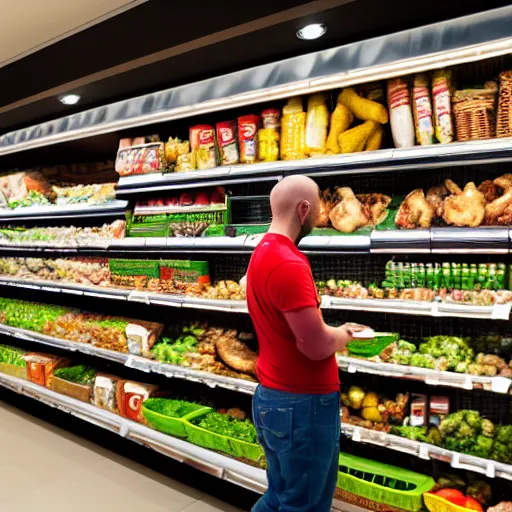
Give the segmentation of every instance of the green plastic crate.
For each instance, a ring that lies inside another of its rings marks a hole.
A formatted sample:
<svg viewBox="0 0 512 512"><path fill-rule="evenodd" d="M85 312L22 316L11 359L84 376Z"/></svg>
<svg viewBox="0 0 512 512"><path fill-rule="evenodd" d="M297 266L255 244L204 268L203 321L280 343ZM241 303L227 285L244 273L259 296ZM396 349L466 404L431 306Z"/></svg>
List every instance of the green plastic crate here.
<svg viewBox="0 0 512 512"><path fill-rule="evenodd" d="M337 486L344 492L361 497L396 508L413 512L422 510L422 494L429 491L436 484L432 477L413 472L409 470L365 459L352 455L341 453L339 459L339 468Z"/></svg>
<svg viewBox="0 0 512 512"><path fill-rule="evenodd" d="M361 357L373 357L378 355L388 346L399 339L399 333L375 333L375 338L368 340L352 340L347 345L347 349L350 355Z"/></svg>
<svg viewBox="0 0 512 512"><path fill-rule="evenodd" d="M204 429L192 423L190 419L198 419L212 411L205 411L200 414L194 415L195 418L187 417L185 423L187 438L191 443L201 446L205 448L225 453L235 457L248 459L257 462L261 462L264 457L263 449L257 444L248 443L237 439L221 435Z"/></svg>
<svg viewBox="0 0 512 512"><path fill-rule="evenodd" d="M193 411L187 415L180 417L173 417L154 411L150 409L151 404L161 400L167 400L162 398L150 398L144 402L142 408L144 417L148 424L154 429L178 438L186 438L187 434L185 424L185 418L192 418L199 414L201 415L211 411L212 409L208 407L197 405L197 410Z"/></svg>

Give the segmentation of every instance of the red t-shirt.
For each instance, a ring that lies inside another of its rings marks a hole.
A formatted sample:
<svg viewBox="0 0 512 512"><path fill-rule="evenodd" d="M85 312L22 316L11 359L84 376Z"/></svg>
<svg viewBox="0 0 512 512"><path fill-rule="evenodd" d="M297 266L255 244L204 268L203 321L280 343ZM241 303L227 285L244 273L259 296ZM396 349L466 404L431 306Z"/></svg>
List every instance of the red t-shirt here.
<svg viewBox="0 0 512 512"><path fill-rule="evenodd" d="M308 260L296 247L288 237L276 234L266 234L255 250L250 261L247 276L247 296L248 308L258 337L260 353L257 368L258 378L263 386L282 391L296 393L319 394L335 392L339 390L339 374L335 355L319 362L310 360L297 348L295 338L285 318L283 313L303 308L319 306L319 300Z"/></svg>

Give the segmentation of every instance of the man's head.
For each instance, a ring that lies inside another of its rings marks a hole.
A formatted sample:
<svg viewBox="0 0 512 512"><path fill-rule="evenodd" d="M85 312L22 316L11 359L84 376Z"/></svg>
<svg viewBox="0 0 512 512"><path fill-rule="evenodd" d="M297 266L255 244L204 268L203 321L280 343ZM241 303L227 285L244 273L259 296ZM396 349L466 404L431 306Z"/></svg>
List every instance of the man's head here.
<svg viewBox="0 0 512 512"><path fill-rule="evenodd" d="M293 175L285 178L274 187L270 195L270 200L273 219L272 226L288 236L297 243L305 236L309 234L315 226L320 210L320 204L319 189L315 182L309 178L301 175Z"/></svg>

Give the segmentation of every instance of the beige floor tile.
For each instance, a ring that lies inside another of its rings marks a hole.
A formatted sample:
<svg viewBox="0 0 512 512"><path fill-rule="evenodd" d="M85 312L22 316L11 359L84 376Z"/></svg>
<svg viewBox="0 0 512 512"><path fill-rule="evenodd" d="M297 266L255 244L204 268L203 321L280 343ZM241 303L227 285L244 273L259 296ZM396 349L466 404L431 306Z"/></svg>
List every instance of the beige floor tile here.
<svg viewBox="0 0 512 512"><path fill-rule="evenodd" d="M7 404L0 402L0 481L7 492L0 493L0 512L27 512L33 510L40 512L91 512L181 512L239 512L238 510L210 497L195 489L167 477L118 454L113 453L79 437L48 424Z"/></svg>

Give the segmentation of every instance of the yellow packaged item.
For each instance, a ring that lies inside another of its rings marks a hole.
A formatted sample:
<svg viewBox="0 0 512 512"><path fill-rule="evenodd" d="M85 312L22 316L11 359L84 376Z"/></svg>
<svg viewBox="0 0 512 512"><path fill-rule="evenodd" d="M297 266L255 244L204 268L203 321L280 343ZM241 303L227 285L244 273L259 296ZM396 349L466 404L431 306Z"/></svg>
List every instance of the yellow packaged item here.
<svg viewBox="0 0 512 512"><path fill-rule="evenodd" d="M339 96L339 101L345 105L354 115L357 118L364 121L374 121L382 124L386 124L389 118L387 109L379 103L360 97L353 88L345 88Z"/></svg>
<svg viewBox="0 0 512 512"><path fill-rule="evenodd" d="M363 150L368 139L378 127L378 123L374 121L368 121L360 125L342 133L338 139L341 153L345 154L350 153L358 152Z"/></svg>
<svg viewBox="0 0 512 512"><path fill-rule="evenodd" d="M305 140L306 114L303 110L302 102L301 98L297 97L289 100L287 104L283 109L283 115L281 123L281 158L285 160L305 159Z"/></svg>
<svg viewBox="0 0 512 512"><path fill-rule="evenodd" d="M277 161L279 158L279 132L274 128L264 128L259 130L258 135L259 144L258 151L258 157L259 161Z"/></svg>
<svg viewBox="0 0 512 512"><path fill-rule="evenodd" d="M340 154L340 149L338 139L340 134L347 130L354 120L354 116L346 106L339 102L338 103L331 117L331 124L326 145L326 150L328 154Z"/></svg>
<svg viewBox="0 0 512 512"><path fill-rule="evenodd" d="M306 120L306 156L312 156L326 153L326 145L327 133L329 122L329 112L326 104L325 95L321 93L310 96L308 103L308 108Z"/></svg>
<svg viewBox="0 0 512 512"><path fill-rule="evenodd" d="M379 124L371 135L367 139L365 147L365 151L372 151L376 150L381 149L384 132L383 126Z"/></svg>

